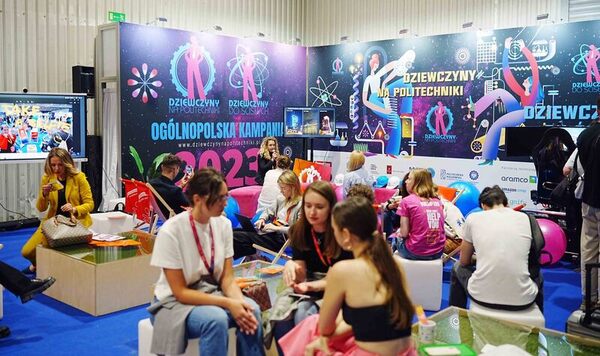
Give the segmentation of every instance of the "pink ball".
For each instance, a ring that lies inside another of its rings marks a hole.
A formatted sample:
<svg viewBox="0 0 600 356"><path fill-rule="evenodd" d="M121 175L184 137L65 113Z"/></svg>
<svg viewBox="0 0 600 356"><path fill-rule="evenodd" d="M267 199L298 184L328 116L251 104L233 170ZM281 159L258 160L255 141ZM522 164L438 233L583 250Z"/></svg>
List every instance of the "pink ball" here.
<svg viewBox="0 0 600 356"><path fill-rule="evenodd" d="M554 221L546 219L536 219L540 227L545 240L545 246L542 251L542 254L540 258L540 263L543 265L549 265L557 263L565 253L567 245L567 239L564 230Z"/></svg>

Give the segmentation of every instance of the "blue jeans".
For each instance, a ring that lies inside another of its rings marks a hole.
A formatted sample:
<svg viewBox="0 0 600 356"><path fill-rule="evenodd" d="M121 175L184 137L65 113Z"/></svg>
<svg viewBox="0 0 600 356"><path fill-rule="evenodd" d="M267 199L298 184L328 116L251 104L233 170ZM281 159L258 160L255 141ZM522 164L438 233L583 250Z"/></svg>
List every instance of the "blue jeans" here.
<svg viewBox="0 0 600 356"><path fill-rule="evenodd" d="M291 330L302 321L311 315L318 314L319 310L318 305L311 301L301 301L298 305L298 307L293 317L288 320L282 321L275 324L273 330L273 335L275 339L277 348L279 355L283 355L283 352L280 347L277 341Z"/></svg>
<svg viewBox="0 0 600 356"><path fill-rule="evenodd" d="M186 330L188 339L200 338L199 342L200 346L201 354L212 355L227 355L228 341L228 329L232 327L237 327L236 323L229 311L218 306L206 305L194 307L188 316L186 323ZM237 338L237 355L264 355L263 340L261 321L261 314L259 306L250 298L244 297L246 301L254 307L254 315L258 322L258 327L254 335L247 335L241 332L238 327L236 334Z"/></svg>
<svg viewBox="0 0 600 356"><path fill-rule="evenodd" d="M400 238L399 237L397 247L397 251L400 256L405 259L414 260L433 260L438 259L442 257L443 251L441 251L438 253L431 255L420 255L414 254L409 251L408 250L405 245L405 240Z"/></svg>

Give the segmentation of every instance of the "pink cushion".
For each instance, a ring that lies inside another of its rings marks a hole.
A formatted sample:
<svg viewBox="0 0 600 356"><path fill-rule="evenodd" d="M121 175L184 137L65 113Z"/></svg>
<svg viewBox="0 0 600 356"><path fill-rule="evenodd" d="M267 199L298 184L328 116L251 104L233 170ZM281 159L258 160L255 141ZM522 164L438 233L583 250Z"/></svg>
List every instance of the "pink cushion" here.
<svg viewBox="0 0 600 356"><path fill-rule="evenodd" d="M240 214L252 218L255 214L257 209L258 201L259 196L263 186L247 186L230 190L229 193L237 202L240 208Z"/></svg>
<svg viewBox="0 0 600 356"><path fill-rule="evenodd" d="M380 188L375 188L374 190L375 198L375 202L376 204L380 204L387 201L389 199L395 194L397 190L396 189Z"/></svg>

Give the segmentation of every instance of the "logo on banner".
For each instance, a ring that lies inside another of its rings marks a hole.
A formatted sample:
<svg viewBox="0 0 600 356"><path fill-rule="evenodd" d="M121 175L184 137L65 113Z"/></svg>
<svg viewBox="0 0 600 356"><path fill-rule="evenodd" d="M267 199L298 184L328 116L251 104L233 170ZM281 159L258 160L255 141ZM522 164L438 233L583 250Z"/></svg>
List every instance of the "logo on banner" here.
<svg viewBox="0 0 600 356"><path fill-rule="evenodd" d="M591 92L595 93L600 91L600 75L598 67L598 62L600 59L600 52L594 44L581 44L579 48L579 53L571 58L573 65L573 73L577 75L584 75L586 79L585 82L572 83L572 89L578 88L577 92L573 89L573 93L582 92Z"/></svg>
<svg viewBox="0 0 600 356"><path fill-rule="evenodd" d="M430 167L426 169L430 172L430 173L433 179L435 177L436 173L436 171L432 168Z"/></svg>
<svg viewBox="0 0 600 356"><path fill-rule="evenodd" d="M264 90L264 85L269 76L269 72L267 67L268 57L264 52L256 52L245 46L238 44L236 47L236 57L228 60L226 64L229 69L229 85L233 88L242 90L242 100L229 100L229 113L233 115L243 114L252 115L264 115L268 114L268 101L258 100L263 98ZM238 108L237 110L231 108Z"/></svg>
<svg viewBox="0 0 600 356"><path fill-rule="evenodd" d="M464 174L461 173L449 172L445 169L440 169L440 178L443 180L448 180L452 181L461 180L464 178Z"/></svg>
<svg viewBox="0 0 600 356"><path fill-rule="evenodd" d="M127 80L127 85L135 88L131 94L133 98L137 98L141 94L141 101L145 104L149 101L148 94L154 99L158 98L158 94L155 89L162 87L162 81L157 80L158 70L155 68L149 71L148 64L144 62L141 67L142 71L140 72L136 66L132 67L131 71L134 76L134 78Z"/></svg>
<svg viewBox="0 0 600 356"><path fill-rule="evenodd" d="M449 134L454 122L453 115L450 109L445 106L441 101L438 101L436 105L430 108L426 116L427 129L432 133L424 135L425 142L446 143L456 143L456 135Z"/></svg>
<svg viewBox="0 0 600 356"><path fill-rule="evenodd" d="M332 74L335 75L342 75L343 73L343 62L338 56L332 63Z"/></svg>
<svg viewBox="0 0 600 356"><path fill-rule="evenodd" d="M474 181L478 179L479 177L479 173L475 170L473 170L469 172L469 178Z"/></svg>
<svg viewBox="0 0 600 356"><path fill-rule="evenodd" d="M505 182L522 183L537 183L537 178L536 176L532 176L530 175L529 177L509 176L503 176L501 177L501 181Z"/></svg>

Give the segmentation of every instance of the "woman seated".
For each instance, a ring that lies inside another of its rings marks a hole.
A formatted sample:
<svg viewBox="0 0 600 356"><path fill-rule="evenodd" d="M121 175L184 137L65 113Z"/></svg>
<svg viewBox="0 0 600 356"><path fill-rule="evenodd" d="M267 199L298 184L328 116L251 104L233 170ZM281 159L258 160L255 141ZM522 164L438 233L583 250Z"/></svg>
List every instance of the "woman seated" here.
<svg viewBox="0 0 600 356"><path fill-rule="evenodd" d="M261 211L261 213L271 206L275 201L280 192L278 185L278 179L285 170L289 170L291 166L291 161L289 157L285 155L281 155L276 160L276 168L266 172L262 189L258 199L257 213Z"/></svg>
<svg viewBox="0 0 600 356"><path fill-rule="evenodd" d="M400 226L400 218L397 213L398 207L402 198L407 197L409 194L406 188L406 182L408 178L409 173L406 173L401 182L394 195L385 202L381 204L383 211L383 229L388 237L396 231Z"/></svg>
<svg viewBox="0 0 600 356"><path fill-rule="evenodd" d="M90 186L84 173L77 170L70 154L64 149L56 147L49 152L44 165L44 173L42 177L40 191L36 206L41 213L47 210L46 216L42 219L40 226L25 244L21 252L23 256L31 262L31 266L23 272L34 273L36 261L36 245L49 246L42 232L41 227L46 220L58 214L68 217L75 216L86 228L92 225L90 214L94 207L94 203Z"/></svg>
<svg viewBox="0 0 600 356"><path fill-rule="evenodd" d="M361 197L353 197L337 204L333 210L333 227L337 243L346 251L352 251L354 259L340 262L331 268L327 275L327 286L320 314L306 319L279 341L285 354L299 354L312 355L318 350L325 354L362 355L416 355L411 339L411 327L414 311L405 283L399 260L394 259L389 248L376 229L377 223L376 214L367 200Z"/></svg>
<svg viewBox="0 0 600 356"><path fill-rule="evenodd" d="M344 176L343 183L343 197L345 198L347 195L349 190L352 185L361 183L371 187L373 186L373 179L366 169L364 168L365 158L364 154L359 151L353 151L348 159L347 166L347 172Z"/></svg>
<svg viewBox="0 0 600 356"><path fill-rule="evenodd" d="M273 335L278 339L307 317L318 312L318 305L314 302L322 298L326 283L323 278L331 266L341 260L353 258L351 253L344 251L336 244L331 223L331 210L336 202L336 196L330 184L324 181L316 181L306 188L302 201L302 213L297 223L292 226L289 234L293 255L293 260L287 262L283 274L283 280L289 288L281 294L275 302L270 314L270 323L265 326L269 328L273 325ZM271 339L267 337L267 345ZM266 336L270 336L266 329Z"/></svg>
<svg viewBox="0 0 600 356"><path fill-rule="evenodd" d="M234 259L256 253L253 243L275 252L279 251L285 243L286 237L289 227L297 221L301 210L301 197L300 182L294 172L287 170L282 173L277 181L280 189L281 193L271 207L264 211L256 222L255 227L260 232L242 231L234 230Z"/></svg>
<svg viewBox="0 0 600 356"><path fill-rule="evenodd" d="M401 257L414 260L430 260L437 259L442 256L446 238L444 228L444 216L443 205L437 195L437 188L433 183L431 173L425 169L417 169L411 171L406 181L406 187L410 195L402 199L397 213L401 218L400 235L401 239L398 244L398 252Z"/></svg>
<svg viewBox="0 0 600 356"><path fill-rule="evenodd" d="M151 352L157 354L181 354L185 351L188 339L200 338L200 348L205 355L227 355L228 329L237 325L237 350L240 355L264 355L259 307L253 300L244 297L234 279L232 261L233 251L231 222L222 215L229 196L224 176L212 168L205 168L196 172L188 182L186 194L193 208L166 221L160 230L154 246L151 265L162 268L154 293L155 301L148 309L153 315L154 329Z"/></svg>

